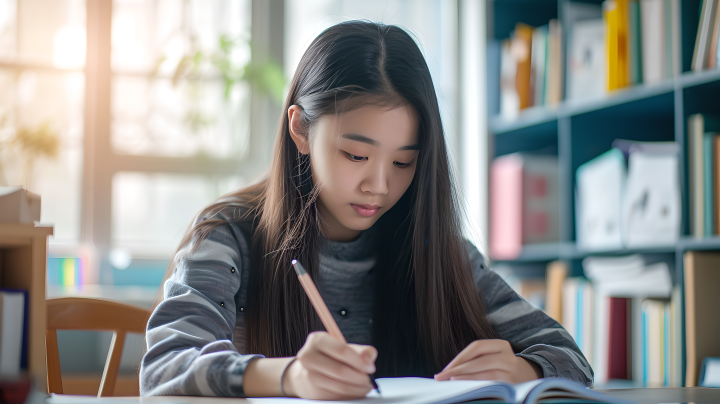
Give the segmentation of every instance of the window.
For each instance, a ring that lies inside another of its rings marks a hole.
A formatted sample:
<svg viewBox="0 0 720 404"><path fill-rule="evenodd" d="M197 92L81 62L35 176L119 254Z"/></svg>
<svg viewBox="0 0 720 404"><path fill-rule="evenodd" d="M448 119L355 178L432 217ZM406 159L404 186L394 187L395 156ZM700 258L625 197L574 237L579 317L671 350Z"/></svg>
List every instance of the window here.
<svg viewBox="0 0 720 404"><path fill-rule="evenodd" d="M113 0L111 117L110 132L112 153L121 156L146 156L147 167L140 169L132 164L112 170L112 248L125 250L134 257L168 259L194 215L203 207L219 196L242 186L245 180L241 175L233 173L231 168L246 157L248 148L250 88L246 82L228 85L215 66L217 58L240 69L250 60L250 2L245 0L185 1L163 1ZM228 175L220 175L207 163L220 162L227 166ZM176 167L179 160L196 164L194 168Z"/></svg>
<svg viewBox="0 0 720 404"><path fill-rule="evenodd" d="M251 55L251 0L0 0L0 117L0 185L23 185L42 196L42 222L55 225L55 235L50 239L49 294L61 293L65 286L76 292L81 284L148 284L150 271L163 272L181 236L199 210L223 194L242 187L266 167L269 156L250 136L251 87L240 76Z"/></svg>
<svg viewBox="0 0 720 404"><path fill-rule="evenodd" d="M353 1L301 0L286 0L285 65L285 72L289 75L293 74L303 54L314 38L327 28L341 22L355 19L376 21L400 26L411 34L419 44L426 60L436 88L447 139L454 162L458 153L457 132L457 110L458 106L457 69L457 2L444 0L427 0L405 1L375 0Z"/></svg>
<svg viewBox="0 0 720 404"><path fill-rule="evenodd" d="M84 1L71 0L44 1L40 0L0 0L0 105L0 186L24 184L32 191L42 195L42 221L55 224L55 235L51 243L58 245L78 243L80 238L80 206L82 183L84 120L83 111L84 105L85 7Z"/></svg>

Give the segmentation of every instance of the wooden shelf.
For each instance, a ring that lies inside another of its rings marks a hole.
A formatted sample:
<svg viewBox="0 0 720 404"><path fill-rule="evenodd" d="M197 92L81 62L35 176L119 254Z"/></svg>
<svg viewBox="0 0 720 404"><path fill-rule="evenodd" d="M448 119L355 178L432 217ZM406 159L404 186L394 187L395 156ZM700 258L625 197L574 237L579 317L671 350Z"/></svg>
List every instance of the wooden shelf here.
<svg viewBox="0 0 720 404"><path fill-rule="evenodd" d="M29 300L28 327L28 372L33 379L36 388L42 391L47 391L46 386L47 380L45 346L46 309L45 307L46 291L47 254L48 236L53 235L53 227L47 226L36 226L29 224L0 224L0 287L24 289L28 291Z"/></svg>

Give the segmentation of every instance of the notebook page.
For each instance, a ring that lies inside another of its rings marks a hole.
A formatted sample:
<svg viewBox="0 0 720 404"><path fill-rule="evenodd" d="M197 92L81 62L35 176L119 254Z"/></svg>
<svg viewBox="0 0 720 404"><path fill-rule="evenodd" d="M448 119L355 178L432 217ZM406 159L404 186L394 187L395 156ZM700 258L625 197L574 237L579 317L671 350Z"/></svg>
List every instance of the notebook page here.
<svg viewBox="0 0 720 404"><path fill-rule="evenodd" d="M605 403L628 404L628 401L605 395L587 388L579 383L564 379L558 378L546 378L513 385L516 392L515 403L536 403L540 400L546 398L575 398Z"/></svg>
<svg viewBox="0 0 720 404"><path fill-rule="evenodd" d="M342 403L365 404L406 403L421 404L437 404L458 402L458 398L462 397L462 401L486 397L490 397L512 401L513 393L511 387L505 383L492 381L445 381L439 382L429 378L418 378L408 377L406 378L382 378L376 379L382 393L378 395L373 389L365 398L357 400L333 402L282 398L258 398L248 399L249 402L261 404L289 404L291 399L293 403ZM476 390L483 388L481 392Z"/></svg>

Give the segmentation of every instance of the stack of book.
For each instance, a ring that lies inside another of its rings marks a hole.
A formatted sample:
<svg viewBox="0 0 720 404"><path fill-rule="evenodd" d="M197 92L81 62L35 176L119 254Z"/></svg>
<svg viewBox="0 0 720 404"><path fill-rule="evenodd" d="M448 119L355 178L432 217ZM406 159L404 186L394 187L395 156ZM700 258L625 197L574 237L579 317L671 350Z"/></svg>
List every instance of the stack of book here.
<svg viewBox="0 0 720 404"><path fill-rule="evenodd" d="M701 114L694 114L688 118L688 168L690 183L690 224L692 236L699 238L712 236L720 234L720 199L717 194L720 190L719 160L720 146L720 118Z"/></svg>
<svg viewBox="0 0 720 404"><path fill-rule="evenodd" d="M718 37L720 29L720 9L718 0L703 0L701 10L692 63L692 71L698 71L716 68L720 65L720 48L718 45Z"/></svg>
<svg viewBox="0 0 720 404"><path fill-rule="evenodd" d="M716 320L720 297L716 291L720 276L717 268L720 264L720 252L690 252L684 255L684 282L682 286L673 282L672 275L674 258L661 255L636 255L616 257L589 257L582 261L585 277L568 278L568 265L560 261L551 262L547 268L546 312L560 322L574 339L594 369L596 385L602 385L613 379L626 379L647 387L660 386L691 387L697 384L701 362L705 357L720 357L720 328Z"/></svg>
<svg viewBox="0 0 720 404"><path fill-rule="evenodd" d="M582 165L577 169L576 216L577 247L590 251L642 247L673 246L680 237L681 208L678 172L679 148L675 142L637 142L618 139L614 142L611 150Z"/></svg>
<svg viewBox="0 0 720 404"><path fill-rule="evenodd" d="M563 264L557 261L548 266L547 312L564 326L593 367L595 374L595 383L601 385L612 379L632 380L647 386L682 386L681 327L672 327L682 321L679 288L673 289L670 272L672 264L658 258L635 255L624 257L591 257L584 260L583 265L586 277L565 278L566 272ZM662 316L658 316L657 307L662 307ZM553 305L549 303L553 300L561 303Z"/></svg>
<svg viewBox="0 0 720 404"><path fill-rule="evenodd" d="M562 100L563 88L563 63L561 41L561 29L558 20L551 20L548 24L541 27L535 28L522 23L518 23L515 30L509 39L504 40L500 48L500 114L507 118L514 118L519 111L534 106L556 105Z"/></svg>
<svg viewBox="0 0 720 404"><path fill-rule="evenodd" d="M607 0L601 5L597 5L569 2L566 7L571 10L570 15L578 15L590 17L594 14L597 18L577 18L570 22L568 52L568 99L575 99L601 96L605 93L628 86L645 83L652 84L679 75L681 70L679 49L680 27L679 16L680 0ZM602 87L596 83L601 76L605 79Z"/></svg>
<svg viewBox="0 0 720 404"><path fill-rule="evenodd" d="M606 0L601 5L575 1L562 2L563 21L552 20L545 26L533 27L519 22L509 38L498 44L491 42L488 47L489 79L491 113L513 119L520 111L533 106L553 106L564 99L575 100L601 97L609 92L629 86L643 84L653 84L676 77L682 73L680 49L681 29L681 0ZM692 62L692 71L720 68L720 0L702 0ZM562 38L567 38L567 43L563 47ZM494 83L499 83L498 89L493 87ZM565 48L568 56L562 55Z"/></svg>

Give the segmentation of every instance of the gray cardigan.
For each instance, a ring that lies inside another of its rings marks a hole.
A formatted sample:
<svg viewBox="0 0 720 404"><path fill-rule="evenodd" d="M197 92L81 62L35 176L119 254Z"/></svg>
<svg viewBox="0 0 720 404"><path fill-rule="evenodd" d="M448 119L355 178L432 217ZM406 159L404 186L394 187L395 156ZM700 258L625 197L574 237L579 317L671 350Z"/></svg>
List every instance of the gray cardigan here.
<svg viewBox="0 0 720 404"><path fill-rule="evenodd" d="M244 309L249 262L249 243L236 223L216 228L196 251L182 250L177 254L175 272L164 285L164 299L153 312L147 326L147 351L141 363L140 388L142 396L156 395L243 396L243 374L248 362L260 356L244 351ZM470 242L467 247L477 287L486 304L489 320L502 338L510 342L518 355L539 365L545 377L561 377L577 381L587 386L593 383L593 371L571 336L555 321L520 297L494 272L488 268L482 256ZM372 268L375 263L368 239L373 236L367 230L356 240L348 243L328 242L328 248L320 256L317 286L348 342L370 345L372 334Z"/></svg>

